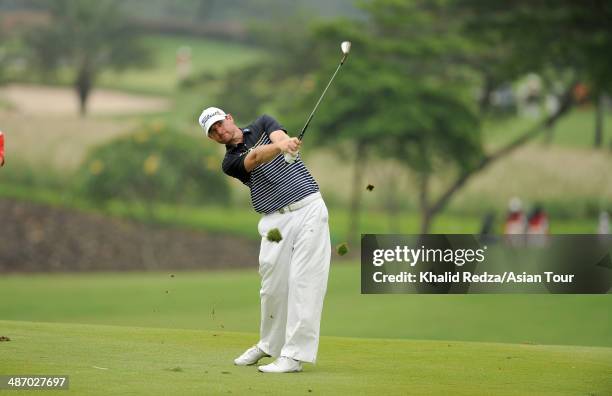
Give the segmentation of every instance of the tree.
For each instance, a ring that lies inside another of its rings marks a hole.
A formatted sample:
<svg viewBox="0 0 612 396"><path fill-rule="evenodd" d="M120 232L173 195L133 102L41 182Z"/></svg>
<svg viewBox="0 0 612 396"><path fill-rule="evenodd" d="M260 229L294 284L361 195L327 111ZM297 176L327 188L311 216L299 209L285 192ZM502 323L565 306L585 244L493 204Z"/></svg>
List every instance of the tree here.
<svg viewBox="0 0 612 396"><path fill-rule="evenodd" d="M307 21L298 15L276 21L273 25L257 23L250 24L249 37L267 52L267 56L254 63L241 67L232 67L220 78L205 76L194 83L213 91L214 101L220 107L232 112L240 120L250 120L266 112L277 114L291 135L296 135L313 104L300 100L304 91L312 91L304 88L312 79L313 72L319 65L318 55L314 50L315 43Z"/></svg>
<svg viewBox="0 0 612 396"><path fill-rule="evenodd" d="M428 232L433 218L437 211L432 210L429 183L433 173L448 173L454 170L467 171L477 164L482 154L479 120L472 110L461 100L459 95L451 90L445 91L403 73L398 67L383 62L373 63L357 55L335 84L333 91L329 91L326 105L317 118L318 137L328 145L332 143L344 144L351 141L354 152L354 169L351 213L350 240L354 240L359 231L359 215L360 195L365 188L362 178L368 157L375 152L384 158L395 158L416 174L419 181L417 188L421 213L421 232Z"/></svg>
<svg viewBox="0 0 612 396"><path fill-rule="evenodd" d="M506 145L492 152L474 157L474 161L463 161L460 156L456 157L457 175L436 198L428 195L428 182L435 168L425 165L434 151L443 149L444 138L412 142L419 149L411 154L409 145L399 142L391 147L405 156L405 163L418 173L421 183L420 198L422 217L421 232L428 232L433 217L441 211L470 178L552 126L571 110L573 90L578 80L588 81L595 87L608 87L610 83L604 71L612 69L612 37L609 24L610 6L601 1L592 1L589 11L582 5L568 0L560 3L519 1L501 5L496 3L465 0L428 2L419 0L402 2L390 0L376 0L365 5L370 16L368 24L358 23L364 41L372 44L366 47L373 54L371 68L374 72L377 64L397 65L403 77L401 84L412 84L415 79L430 83L429 100L438 103L443 112L465 111L467 102L461 100L461 86L464 90L474 89L474 76L492 89L500 82L511 81L530 71L555 70L558 76L564 75L565 90L559 95L560 105L557 110L533 127L522 132ZM434 116L425 105L422 110L417 101L425 99L419 95L408 95L405 100L391 105L406 123ZM449 135L458 137L453 144L469 149L469 122L465 122L466 130L445 131L438 126L427 131L430 137ZM387 119L384 113L372 109L368 116L375 120ZM349 129L350 123L340 117L334 128ZM405 128L394 130L405 135L403 141L408 142L412 134ZM555 40L566 31L572 36L567 40ZM368 86L365 80L376 78L374 73L361 80L361 86ZM352 105L356 114L363 110L356 101ZM371 102L380 102L381 95L372 95ZM472 119L466 113L462 118L466 121ZM420 110L417 114L410 112L411 108ZM403 106L407 101L412 106Z"/></svg>
<svg viewBox="0 0 612 396"><path fill-rule="evenodd" d="M338 147L338 152L352 152L354 169L351 205L352 232L359 232L358 216L363 185L361 177L373 153L395 156L418 176L421 217L421 232L428 232L432 222L470 178L551 127L571 109L573 88L578 80L596 81L599 86L610 85L603 76L611 69L608 27L591 11L584 13L580 4L573 6L569 0L559 2L561 10L557 10L555 2L530 2L521 0L503 5L473 0L400 1L394 0L375 0L362 4L368 18L357 21L339 20L316 27L314 35L298 40L285 40L289 45L265 70L277 91L282 91L289 81L313 75L318 84L296 108L307 109L311 107L337 64L339 42L346 39L353 41L353 52L324 101L306 139ZM480 108L480 117L486 116L487 95L502 84L514 81L529 72L549 73L565 87L558 93L560 105L557 110L533 127L519 133L508 144L493 151L484 152L480 146L479 122L475 115ZM431 178L439 178L447 184L435 197L430 190ZM558 43L565 25L571 25L574 36L565 43ZM566 12L588 21L584 24L563 19ZM474 101L473 92L479 88L485 93L479 102ZM258 96L269 106L271 97ZM277 34L276 38L283 42L285 36ZM287 114L301 113L288 110Z"/></svg>
<svg viewBox="0 0 612 396"><path fill-rule="evenodd" d="M464 54L467 44L449 33L445 36L441 33L453 31L457 27L445 19L433 20L431 15L438 10L427 2L408 2L376 1L365 6L370 15L370 24L343 22L325 25L319 28L318 38L327 42L338 42L344 38L353 41L354 54L328 94L325 105L320 110L316 123L319 138L327 145L334 141L343 146L350 142L354 152L354 172L351 205L350 240L359 232L359 210L363 185L362 180L367 158L376 153L385 158L395 158L416 174L419 182L417 187L421 214L421 232L427 232L437 211L431 209L430 180L434 174L468 171L482 156L479 122L467 99L468 67L440 61L441 57L458 58ZM325 83L330 70L322 69L316 80ZM332 58L333 50L320 59Z"/></svg>
<svg viewBox="0 0 612 396"><path fill-rule="evenodd" d="M57 0L46 4L51 17L50 23L34 29L27 35L26 41L31 49L34 66L41 71L48 72L56 70L61 67L68 67L73 75L73 85L78 95L81 115L85 115L87 110L87 102L97 76L104 70L110 68L121 70L131 66L146 65L150 58L150 53L138 40L138 34L128 23L121 12L118 1L110 0L89 1L85 0Z"/></svg>

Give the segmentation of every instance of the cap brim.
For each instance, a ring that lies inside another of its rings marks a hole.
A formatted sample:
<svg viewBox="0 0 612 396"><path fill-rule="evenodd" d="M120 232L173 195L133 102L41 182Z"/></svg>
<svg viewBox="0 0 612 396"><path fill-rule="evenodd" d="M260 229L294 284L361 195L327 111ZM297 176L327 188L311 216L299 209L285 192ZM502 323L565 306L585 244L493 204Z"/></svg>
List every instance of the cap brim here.
<svg viewBox="0 0 612 396"><path fill-rule="evenodd" d="M219 121L224 120L226 117L226 115L216 115L212 117L207 121L207 125L205 125L205 131L208 137L210 130L211 126L215 123Z"/></svg>

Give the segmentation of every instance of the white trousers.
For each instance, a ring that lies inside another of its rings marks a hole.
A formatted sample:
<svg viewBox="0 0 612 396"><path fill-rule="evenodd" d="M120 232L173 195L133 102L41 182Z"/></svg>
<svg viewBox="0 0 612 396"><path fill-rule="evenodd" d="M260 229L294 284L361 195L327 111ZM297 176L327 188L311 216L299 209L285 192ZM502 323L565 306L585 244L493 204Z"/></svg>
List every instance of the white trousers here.
<svg viewBox="0 0 612 396"><path fill-rule="evenodd" d="M262 237L259 261L259 271L261 278L261 320L259 348L273 357L284 356L305 362L315 362L319 343L320 325L324 297L326 292L331 256L330 236L328 222L328 212L320 193L304 198L309 203L294 211L264 215L259 222L258 231ZM267 240L268 231L277 227L282 236L281 242L272 242Z"/></svg>

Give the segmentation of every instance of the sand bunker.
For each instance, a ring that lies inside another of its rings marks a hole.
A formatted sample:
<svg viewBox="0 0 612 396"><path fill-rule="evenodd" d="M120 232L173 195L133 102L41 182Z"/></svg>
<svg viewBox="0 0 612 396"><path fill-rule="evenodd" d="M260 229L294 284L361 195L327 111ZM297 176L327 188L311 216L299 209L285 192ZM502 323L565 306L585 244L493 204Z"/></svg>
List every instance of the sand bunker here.
<svg viewBox="0 0 612 396"><path fill-rule="evenodd" d="M55 114L59 115L72 114L77 114L79 110L78 100L75 90L65 87L52 87L35 85L11 84L0 88L0 100L7 103L15 111L26 114ZM123 114L162 111L168 109L170 102L164 98L131 94L103 89L94 89L88 102L88 113L93 115L108 114Z"/></svg>

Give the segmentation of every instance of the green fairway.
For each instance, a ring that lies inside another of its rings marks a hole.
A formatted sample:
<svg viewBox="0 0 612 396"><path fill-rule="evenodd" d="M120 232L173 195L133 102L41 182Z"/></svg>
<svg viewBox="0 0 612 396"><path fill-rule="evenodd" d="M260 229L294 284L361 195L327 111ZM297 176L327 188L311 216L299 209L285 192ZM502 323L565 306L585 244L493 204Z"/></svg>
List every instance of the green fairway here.
<svg viewBox="0 0 612 396"><path fill-rule="evenodd" d="M335 395L356 394L442 394L465 395L484 394L507 395L537 394L542 395L598 395L608 393L612 386L612 348L606 348L428 341L381 340L329 337L322 337L317 366L306 364L303 373L281 375L258 373L255 367L237 367L232 365L232 359L257 340L257 334L167 329L0 321L0 333L7 335L12 341L0 343L0 374L44 374L69 376L70 393L98 395L127 394L331 394ZM10 394L31 394L25 391Z"/></svg>
<svg viewBox="0 0 612 396"><path fill-rule="evenodd" d="M360 295L360 267L355 264L333 264L322 321L322 334L328 336L449 340L596 346L612 347L612 295ZM208 272L172 272L77 274L37 274L3 275L0 280L0 316L0 320L44 321L247 332L256 333L259 328L259 279L254 261L252 270Z"/></svg>
<svg viewBox="0 0 612 396"><path fill-rule="evenodd" d="M192 76L197 76L204 72L219 74L229 69L243 66L258 59L264 53L256 48L238 44L200 38L166 35L155 35L146 37L145 44L153 51L153 65L148 68L131 69L121 73L111 71L105 72L100 79L100 86L138 92L160 94L170 94L177 89L176 64L176 55L178 48L187 47L191 48L192 64Z"/></svg>

